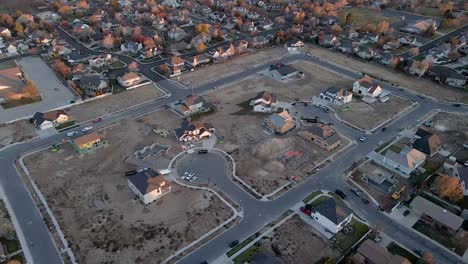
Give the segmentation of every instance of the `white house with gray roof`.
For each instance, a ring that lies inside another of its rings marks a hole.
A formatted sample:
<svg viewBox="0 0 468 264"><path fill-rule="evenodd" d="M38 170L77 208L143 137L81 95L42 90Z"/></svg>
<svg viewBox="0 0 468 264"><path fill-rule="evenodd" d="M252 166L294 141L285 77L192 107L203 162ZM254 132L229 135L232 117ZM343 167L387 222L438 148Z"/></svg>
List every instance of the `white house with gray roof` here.
<svg viewBox="0 0 468 264"><path fill-rule="evenodd" d="M267 73L268 76L280 81L284 81L292 78L298 75L299 72L293 67L292 66L279 63L280 64L271 65Z"/></svg>
<svg viewBox="0 0 468 264"><path fill-rule="evenodd" d="M384 163L391 168L403 173L402 176L404 175L408 178L410 173L420 167L424 162L426 158L426 155L420 151L415 149L411 149L407 147L403 149L398 153L391 150L387 151L383 159L383 163Z"/></svg>
<svg viewBox="0 0 468 264"><path fill-rule="evenodd" d="M139 198L145 205L150 203L160 198L171 191L171 187L170 183L166 182L163 176L159 173L149 168L144 169L139 171L132 175L128 176L128 183L129 187Z"/></svg>
<svg viewBox="0 0 468 264"><path fill-rule="evenodd" d="M328 198L330 199L324 201L317 206L312 211L311 217L331 232L335 234L342 230L345 226L351 222L353 215L352 210L343 203L339 203L332 197Z"/></svg>

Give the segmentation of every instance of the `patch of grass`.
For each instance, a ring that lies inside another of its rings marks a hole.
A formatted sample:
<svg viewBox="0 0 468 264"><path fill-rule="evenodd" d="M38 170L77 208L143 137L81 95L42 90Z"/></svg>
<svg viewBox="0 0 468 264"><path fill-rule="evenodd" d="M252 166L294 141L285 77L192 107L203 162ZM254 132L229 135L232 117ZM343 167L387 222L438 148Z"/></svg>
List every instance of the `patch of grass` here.
<svg viewBox="0 0 468 264"><path fill-rule="evenodd" d="M120 68L125 66L125 63L119 60L112 62L109 66L113 68Z"/></svg>
<svg viewBox="0 0 468 264"><path fill-rule="evenodd" d="M8 253L11 253L16 251L20 249L20 245L19 241L13 239L11 240L7 239L2 237L1 239L0 237L0 242L5 245Z"/></svg>
<svg viewBox="0 0 468 264"><path fill-rule="evenodd" d="M255 236L251 236L237 245L225 254L229 257L230 257L243 248L248 244L254 240L255 238Z"/></svg>
<svg viewBox="0 0 468 264"><path fill-rule="evenodd" d="M345 23L345 19L347 14L351 13L352 17L353 24L358 25L358 26L364 24L370 23L371 24L376 24L382 21L386 21L390 24L398 20L396 17L391 17L385 16L379 12L373 11L367 8L363 7L355 7L353 8L344 10L338 14L339 21L343 24Z"/></svg>
<svg viewBox="0 0 468 264"><path fill-rule="evenodd" d="M452 236L454 235L450 233L441 229L437 229L421 221L419 221L414 224L412 228L443 245L449 250L454 249L454 252L461 256L463 255L467 247L461 243L457 243L457 239Z"/></svg>
<svg viewBox="0 0 468 264"><path fill-rule="evenodd" d="M321 203L331 198L327 196L322 196L309 203L309 205L313 208L317 207L320 203Z"/></svg>
<svg viewBox="0 0 468 264"><path fill-rule="evenodd" d="M379 153L381 151L388 146L391 142L387 142L383 144L376 149L375 152ZM384 153L381 154L384 155Z"/></svg>
<svg viewBox="0 0 468 264"><path fill-rule="evenodd" d="M76 121L71 121L61 124L58 126L56 128L57 131L64 131L75 127L79 125L76 125Z"/></svg>
<svg viewBox="0 0 468 264"><path fill-rule="evenodd" d="M387 246L387 250L392 253L392 254L397 255L404 257L410 261L412 263L417 263L419 259L417 256L393 242L392 242Z"/></svg>
<svg viewBox="0 0 468 264"><path fill-rule="evenodd" d="M331 240L332 244L342 253L346 252L358 241L369 231L369 227L366 225L353 218L350 224L351 228L352 226L352 231L346 234L344 232L340 232L335 235Z"/></svg>
<svg viewBox="0 0 468 264"><path fill-rule="evenodd" d="M112 93L115 94L122 93L120 92L126 91L126 88L119 84L119 83L116 79L112 79L110 82L112 87Z"/></svg>
<svg viewBox="0 0 468 264"><path fill-rule="evenodd" d="M38 97L22 97L19 99L12 100L8 100L2 103L1 104L1 105L3 109L7 109L25 105L34 103L42 101L42 99L39 95Z"/></svg>
<svg viewBox="0 0 468 264"><path fill-rule="evenodd" d="M398 146L394 145L393 145L389 147L389 149L396 153L400 153L402 150L402 148Z"/></svg>
<svg viewBox="0 0 468 264"><path fill-rule="evenodd" d="M304 203L307 203L315 197L320 194L324 194L323 193L322 191L316 191L312 193L305 198L303 200Z"/></svg>
<svg viewBox="0 0 468 264"><path fill-rule="evenodd" d="M259 246L253 245L250 247L235 258L233 260L235 264L237 264L250 263L253 259L254 257L260 253L261 253L261 249Z"/></svg>

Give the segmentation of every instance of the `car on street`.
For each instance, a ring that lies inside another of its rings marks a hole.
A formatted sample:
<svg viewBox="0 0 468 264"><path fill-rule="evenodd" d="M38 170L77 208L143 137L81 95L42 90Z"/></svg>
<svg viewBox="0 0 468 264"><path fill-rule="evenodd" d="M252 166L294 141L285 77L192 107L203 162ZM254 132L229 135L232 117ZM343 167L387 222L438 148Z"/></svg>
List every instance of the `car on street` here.
<svg viewBox="0 0 468 264"><path fill-rule="evenodd" d="M362 192L355 188L352 188L351 191L353 193L357 196L359 196L363 193Z"/></svg>
<svg viewBox="0 0 468 264"><path fill-rule="evenodd" d="M327 113L330 111L329 109L324 107L323 110L326 114Z"/></svg>
<svg viewBox="0 0 468 264"><path fill-rule="evenodd" d="M383 132L386 131L387 128L385 127L384 127L381 129Z"/></svg>
<svg viewBox="0 0 468 264"><path fill-rule="evenodd" d="M383 144L383 141L379 141L378 144L379 146Z"/></svg>
<svg viewBox="0 0 468 264"><path fill-rule="evenodd" d="M93 123L97 123L102 121L102 118L97 118L93 120Z"/></svg>
<svg viewBox="0 0 468 264"><path fill-rule="evenodd" d="M409 210L406 210L403 212L403 216L407 216L411 213L410 212Z"/></svg>
<svg viewBox="0 0 468 264"><path fill-rule="evenodd" d="M94 128L91 126L86 126L88 127L84 127L82 130L82 132L86 132L91 130Z"/></svg>
<svg viewBox="0 0 468 264"><path fill-rule="evenodd" d="M229 243L229 247L233 248L234 247L239 244L239 241L237 240L235 240Z"/></svg>
<svg viewBox="0 0 468 264"><path fill-rule="evenodd" d="M194 176L190 178L189 181L189 182L193 182L199 178L196 176Z"/></svg>
<svg viewBox="0 0 468 264"><path fill-rule="evenodd" d="M455 107L461 107L461 104L457 103L452 105Z"/></svg>
<svg viewBox="0 0 468 264"><path fill-rule="evenodd" d="M208 150L206 149L202 149L198 151L198 154L207 154L208 152Z"/></svg>
<svg viewBox="0 0 468 264"><path fill-rule="evenodd" d="M346 199L347 195L342 191L338 189L334 191L336 192L335 193L343 199Z"/></svg>
<svg viewBox="0 0 468 264"><path fill-rule="evenodd" d="M363 136L359 138L359 141L363 142L368 138L365 136Z"/></svg>
<svg viewBox="0 0 468 264"><path fill-rule="evenodd" d="M370 203L369 200L365 199L366 198L361 198L361 201L365 204L369 204Z"/></svg>
<svg viewBox="0 0 468 264"><path fill-rule="evenodd" d="M67 135L69 137L71 137L79 133L76 131L72 131L74 132L68 132Z"/></svg>

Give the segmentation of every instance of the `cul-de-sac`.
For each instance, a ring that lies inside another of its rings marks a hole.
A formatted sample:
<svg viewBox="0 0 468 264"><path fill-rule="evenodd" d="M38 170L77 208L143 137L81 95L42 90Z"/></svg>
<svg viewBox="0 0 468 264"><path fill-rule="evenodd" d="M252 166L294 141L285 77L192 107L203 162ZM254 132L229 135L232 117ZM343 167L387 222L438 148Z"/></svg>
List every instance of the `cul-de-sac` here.
<svg viewBox="0 0 468 264"><path fill-rule="evenodd" d="M0 0L0 264L325 264L468 264L468 1L458 0Z"/></svg>

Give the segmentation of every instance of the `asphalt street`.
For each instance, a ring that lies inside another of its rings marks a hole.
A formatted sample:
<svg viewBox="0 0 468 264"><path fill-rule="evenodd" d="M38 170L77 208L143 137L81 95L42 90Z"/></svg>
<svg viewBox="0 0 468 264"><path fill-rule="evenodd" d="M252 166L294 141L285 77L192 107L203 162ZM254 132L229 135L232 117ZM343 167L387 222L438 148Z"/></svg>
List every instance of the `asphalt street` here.
<svg viewBox="0 0 468 264"><path fill-rule="evenodd" d="M331 166L327 166L303 183L298 185L274 201L268 202L263 202L256 200L248 195L234 183L216 177L216 187L221 189L242 206L244 213L244 217L240 223L209 242L184 258L180 263L198 263L204 260L212 261L227 251L229 242L236 239L241 240L260 230L263 226L272 221L311 192L317 189L334 189L338 187L344 190L350 189L344 180L343 171L375 148L380 140L386 141L393 137L400 127L413 126L421 116L434 109L468 112L468 107L455 107L450 104L422 98L416 95L386 84L382 84L383 88L419 103L419 107L404 117L388 126L385 132L378 131L374 134L368 136L368 140L359 144L338 158ZM35 263L62 263L59 252L52 239L32 198L13 165L17 158L34 150L49 146L67 138L65 133L59 133L55 135L9 146L0 150L0 167L2 171L0 182L7 200L11 207L13 217L18 219L19 230L26 239L26 255L33 259ZM394 222L368 205L364 205L358 200L350 198L350 204L355 211L366 213L365 218L371 223L384 223L391 237L409 247L433 252L439 263L459 263L459 259L433 243L412 232L408 232L404 227ZM96 130L102 128L126 118L135 117L159 109L188 95L190 91L173 81L164 79L151 71L153 64L139 64L140 71L172 95L168 98L151 102L107 116L99 123L93 124ZM263 64L232 75L195 87L197 93L214 90L223 85L246 77L267 68L270 64ZM320 66L352 78L359 78L360 74L319 59L304 55L291 55L279 61L285 63L300 59L319 64ZM99 52L88 49L58 28L59 34L73 47L84 52L97 55ZM117 54L118 58L127 63L133 62L131 58ZM345 129L353 137L357 136L349 129ZM82 124L76 131L90 124ZM318 115L314 114L313 110L308 110L311 114ZM223 170L222 165L218 170Z"/></svg>

